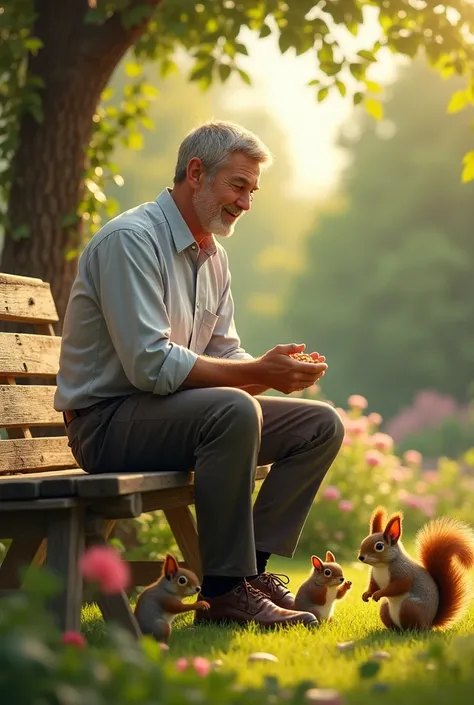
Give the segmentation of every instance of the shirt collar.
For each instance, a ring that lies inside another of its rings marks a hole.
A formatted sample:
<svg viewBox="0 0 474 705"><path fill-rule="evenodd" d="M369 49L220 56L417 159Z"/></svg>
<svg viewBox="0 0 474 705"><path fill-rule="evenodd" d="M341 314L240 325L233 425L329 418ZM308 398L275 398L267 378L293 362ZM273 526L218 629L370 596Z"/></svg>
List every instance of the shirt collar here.
<svg viewBox="0 0 474 705"><path fill-rule="evenodd" d="M170 189L167 186L160 194L156 200L158 204L161 208L169 225L176 252L179 253L189 247L197 243L171 195ZM208 255L215 254L217 250L214 240L214 237L211 235L203 240L201 247Z"/></svg>

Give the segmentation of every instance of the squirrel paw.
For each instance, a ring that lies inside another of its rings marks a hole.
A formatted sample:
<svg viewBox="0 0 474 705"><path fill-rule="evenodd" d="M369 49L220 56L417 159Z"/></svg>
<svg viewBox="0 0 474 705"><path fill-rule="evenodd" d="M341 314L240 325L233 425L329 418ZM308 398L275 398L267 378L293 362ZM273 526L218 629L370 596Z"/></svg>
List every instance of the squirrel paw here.
<svg viewBox="0 0 474 705"><path fill-rule="evenodd" d="M195 603L195 608L198 610L206 610L210 608L210 604L207 602L203 600L201 600Z"/></svg>
<svg viewBox="0 0 474 705"><path fill-rule="evenodd" d="M347 590L351 589L352 585L352 581L345 581L344 586Z"/></svg>
<svg viewBox="0 0 474 705"><path fill-rule="evenodd" d="M372 593L369 591L367 591L362 594L362 599L364 602L368 602L370 598L371 596L372 598Z"/></svg>
<svg viewBox="0 0 474 705"><path fill-rule="evenodd" d="M383 596L381 592L382 591L375 591L377 592L373 593L372 598L375 602L378 602Z"/></svg>

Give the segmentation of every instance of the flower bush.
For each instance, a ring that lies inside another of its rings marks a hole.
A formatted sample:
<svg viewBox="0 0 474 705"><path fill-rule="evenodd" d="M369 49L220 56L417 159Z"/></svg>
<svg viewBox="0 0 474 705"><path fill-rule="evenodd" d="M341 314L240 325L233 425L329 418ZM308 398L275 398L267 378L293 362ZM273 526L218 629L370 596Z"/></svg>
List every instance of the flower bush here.
<svg viewBox="0 0 474 705"><path fill-rule="evenodd" d="M345 427L345 437L340 453L326 476L311 511L299 544L298 553L301 557L328 549L334 552L338 560L355 560L360 542L368 534L370 514L377 505L384 505L388 511L402 510L405 517L404 525L405 541L410 540L418 529L432 517L446 514L468 521L472 520L474 508L474 450L465 454L462 464L446 458L439 459L434 467L424 470L422 454L416 450L407 449L400 458L394 451L394 442L390 435L380 432L382 417L375 413L364 415L368 401L359 395L352 395L348 401L348 410L337 408Z"/></svg>

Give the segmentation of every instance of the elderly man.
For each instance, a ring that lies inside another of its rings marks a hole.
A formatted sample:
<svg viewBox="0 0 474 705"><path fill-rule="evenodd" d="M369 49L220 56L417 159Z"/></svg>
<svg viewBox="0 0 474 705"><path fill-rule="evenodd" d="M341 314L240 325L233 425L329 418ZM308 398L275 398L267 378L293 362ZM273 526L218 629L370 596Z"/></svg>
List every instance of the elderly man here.
<svg viewBox="0 0 474 705"><path fill-rule="evenodd" d="M214 236L230 237L240 216L250 209L263 170L270 165L272 155L256 135L230 122L209 122L194 129L180 144L172 189L166 188L156 199L125 212L110 221L90 240L80 259L65 318L55 408L64 414L70 446L80 466L90 473L105 471L195 470L195 503L203 575L202 598L210 603L210 609L197 613L196 622L253 622L266 627L299 623L314 624L314 615L293 610L295 596L265 567L270 554L291 557L318 489L341 446L343 435L341 420L329 404L292 398L259 396L271 388L286 394L312 386L327 370L325 360L314 353L315 362L300 362L289 355L304 350L304 345L279 345L257 359L243 350L236 330L226 251ZM257 464L272 464L253 507L251 501Z"/></svg>

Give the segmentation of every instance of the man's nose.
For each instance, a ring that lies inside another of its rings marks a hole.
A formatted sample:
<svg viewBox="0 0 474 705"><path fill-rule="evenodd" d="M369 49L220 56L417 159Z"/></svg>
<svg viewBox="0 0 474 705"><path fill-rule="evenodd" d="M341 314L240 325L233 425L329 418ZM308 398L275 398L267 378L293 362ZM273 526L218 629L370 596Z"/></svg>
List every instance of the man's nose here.
<svg viewBox="0 0 474 705"><path fill-rule="evenodd" d="M251 199L250 194L246 194L244 195L239 195L239 197L236 202L236 206L242 210L246 211L250 210L251 206Z"/></svg>

